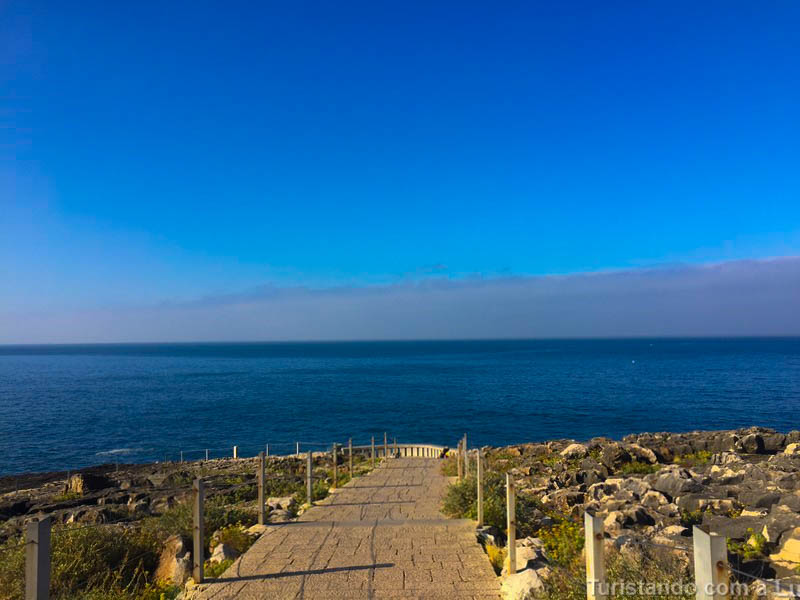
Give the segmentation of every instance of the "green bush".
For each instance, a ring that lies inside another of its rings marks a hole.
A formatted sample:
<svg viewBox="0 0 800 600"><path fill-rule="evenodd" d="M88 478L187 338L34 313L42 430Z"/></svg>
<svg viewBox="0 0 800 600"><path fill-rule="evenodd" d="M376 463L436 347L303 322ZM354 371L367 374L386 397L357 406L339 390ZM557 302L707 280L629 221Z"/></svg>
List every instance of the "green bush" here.
<svg viewBox="0 0 800 600"><path fill-rule="evenodd" d="M477 482L475 477L470 476L459 482L455 482L448 487L442 506L442 511L445 515L455 518L477 519ZM503 475L498 473L490 473L485 476L484 483L484 524L498 528L502 531L506 531L506 494L505 479ZM538 508L538 503L531 497L525 494L518 494L516 500L517 532L519 536L525 537L533 534L535 530L534 513Z"/></svg>
<svg viewBox="0 0 800 600"><path fill-rule="evenodd" d="M657 472L661 467L661 465L637 461L626 463L619 469L619 473L623 475L628 475L639 474L644 475Z"/></svg>
<svg viewBox="0 0 800 600"><path fill-rule="evenodd" d="M582 524L565 519L550 527L540 529L536 534L544 544L548 558L556 564L567 565L580 556L584 546L585 537Z"/></svg>

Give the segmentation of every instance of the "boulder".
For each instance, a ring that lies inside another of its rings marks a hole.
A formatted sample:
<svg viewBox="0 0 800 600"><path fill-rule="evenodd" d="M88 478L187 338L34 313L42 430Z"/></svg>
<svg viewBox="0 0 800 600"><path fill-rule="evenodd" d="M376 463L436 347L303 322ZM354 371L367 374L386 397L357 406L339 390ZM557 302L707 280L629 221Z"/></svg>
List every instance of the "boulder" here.
<svg viewBox="0 0 800 600"><path fill-rule="evenodd" d="M544 588L544 581L537 571L532 569L526 569L513 575L508 575L502 580L501 590L504 600L533 600L536 596L538 592Z"/></svg>
<svg viewBox="0 0 800 600"><path fill-rule="evenodd" d="M782 537L779 549L769 557L771 561L779 565L793 570L800 562L800 527L793 529Z"/></svg>
<svg viewBox="0 0 800 600"><path fill-rule="evenodd" d="M627 448L627 450L634 459L639 462L644 462L652 464L655 464L659 462L656 454L653 450L641 446L637 444L630 444Z"/></svg>
<svg viewBox="0 0 800 600"><path fill-rule="evenodd" d="M188 545L180 536L175 535L168 538L160 556L158 565L155 572L154 578L158 581L169 584L180 586L189 578L192 569L191 556Z"/></svg>
<svg viewBox="0 0 800 600"><path fill-rule="evenodd" d="M214 547L210 561L214 563L220 563L226 560L234 560L240 556L240 553L234 548L225 543L219 543Z"/></svg>
<svg viewBox="0 0 800 600"><path fill-rule="evenodd" d="M106 476L87 473L77 473L70 477L65 487L65 493L84 495L113 487L116 487L114 482Z"/></svg>
<svg viewBox="0 0 800 600"><path fill-rule="evenodd" d="M296 502L295 498L291 496L286 497L271 497L267 499L267 505L272 509L278 509L287 510L294 506L295 506Z"/></svg>
<svg viewBox="0 0 800 600"><path fill-rule="evenodd" d="M689 471L684 468L674 467L667 467L659 473L652 487L656 490L665 494L668 498L673 499L687 493L700 492L703 488L702 484L698 481L694 479Z"/></svg>
<svg viewBox="0 0 800 600"><path fill-rule="evenodd" d="M516 573L526 569L537 569L546 565L547 561L544 552L544 546L542 542L539 538L526 538L517 542L516 547ZM506 555L501 575L507 575L509 567L509 559Z"/></svg>
<svg viewBox="0 0 800 600"><path fill-rule="evenodd" d="M781 498L781 494L773 491L753 490L743 490L739 492L738 497L739 502L745 506L756 508L769 508L774 504L778 503Z"/></svg>
<svg viewBox="0 0 800 600"><path fill-rule="evenodd" d="M584 444L574 443L569 445L563 450L559 453L562 457L568 460L579 459L585 458L589 453L588 449Z"/></svg>
<svg viewBox="0 0 800 600"><path fill-rule="evenodd" d="M792 456L800 456L800 443L794 442L787 445L784 450L784 454Z"/></svg>
<svg viewBox="0 0 800 600"><path fill-rule="evenodd" d="M737 440L734 446L737 451L748 454L757 454L764 453L764 441L760 434L751 433Z"/></svg>
<svg viewBox="0 0 800 600"><path fill-rule="evenodd" d="M631 462L632 458L628 451L620 443L613 442L606 445L603 449L601 457L601 462L608 468L613 471L617 470L624 464Z"/></svg>

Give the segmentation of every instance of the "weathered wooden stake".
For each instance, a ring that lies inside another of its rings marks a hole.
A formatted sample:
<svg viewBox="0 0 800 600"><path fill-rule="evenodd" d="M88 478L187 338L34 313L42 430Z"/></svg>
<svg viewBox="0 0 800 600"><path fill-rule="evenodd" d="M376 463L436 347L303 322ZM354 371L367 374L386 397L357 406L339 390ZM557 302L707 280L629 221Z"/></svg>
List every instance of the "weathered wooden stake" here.
<svg viewBox="0 0 800 600"><path fill-rule="evenodd" d="M307 484L307 501L309 505L313 504L313 498L312 475L313 463L312 452L313 451L309 450L307 456L307 478L306 476Z"/></svg>
<svg viewBox="0 0 800 600"><path fill-rule="evenodd" d="M259 504L258 521L258 525L264 525L266 520L265 507L265 456L264 452L259 452L259 459L258 484L258 500Z"/></svg>
<svg viewBox="0 0 800 600"><path fill-rule="evenodd" d="M26 529L25 593L25 600L48 600L50 583L50 561L51 516L27 524Z"/></svg>
<svg viewBox="0 0 800 600"><path fill-rule="evenodd" d="M484 523L483 491L483 471L480 448L477 451L476 465L477 491L477 513L478 527L482 527Z"/></svg>
<svg viewBox="0 0 800 600"><path fill-rule="evenodd" d="M209 459L209 451L207 448L205 451L205 460L208 461Z"/></svg>
<svg viewBox="0 0 800 600"><path fill-rule="evenodd" d="M587 600L605 600L607 596L605 559L604 558L604 528L603 519L592 515L586 512L584 517L585 527L585 551Z"/></svg>
<svg viewBox="0 0 800 600"><path fill-rule="evenodd" d="M352 438L349 438L348 443L348 471L351 481L354 477L353 466L353 453Z"/></svg>
<svg viewBox="0 0 800 600"><path fill-rule="evenodd" d="M693 526L693 549L695 573L696 595L696 600L727 600L729 596L729 570L728 566L726 537L706 532L698 526Z"/></svg>
<svg viewBox="0 0 800 600"><path fill-rule="evenodd" d="M265 457L268 458L269 458L269 443L265 444Z"/></svg>
<svg viewBox="0 0 800 600"><path fill-rule="evenodd" d="M372 436L371 441L371 453L372 467L375 468L376 461L375 440L374 436Z"/></svg>
<svg viewBox="0 0 800 600"><path fill-rule="evenodd" d="M337 445L335 442L332 446L332 452L333 474L333 479L331 487L332 489L336 489L338 484L338 460Z"/></svg>
<svg viewBox="0 0 800 600"><path fill-rule="evenodd" d="M180 463L182 463L184 462L183 451L180 451Z"/></svg>
<svg viewBox="0 0 800 600"><path fill-rule="evenodd" d="M204 481L198 478L194 480L192 493L193 497L193 578L196 583L202 583L204 579Z"/></svg>
<svg viewBox="0 0 800 600"><path fill-rule="evenodd" d="M507 500L507 523L508 533L507 531L508 547L507 554L509 561L509 574L516 574L516 529L515 506L515 495L514 482L510 473L506 473Z"/></svg>
<svg viewBox="0 0 800 600"><path fill-rule="evenodd" d="M233 446L233 457L234 459L238 459L238 446Z"/></svg>
<svg viewBox="0 0 800 600"><path fill-rule="evenodd" d="M299 455L300 453L300 443L298 442L296 442L296 454Z"/></svg>
<svg viewBox="0 0 800 600"><path fill-rule="evenodd" d="M468 450L467 435L464 433L463 453L464 451L464 473L465 477L469 477L469 465Z"/></svg>
<svg viewBox="0 0 800 600"><path fill-rule="evenodd" d="M458 446L456 454L457 466L458 480L460 483L463 479L463 464L461 455L462 451L463 439L458 441Z"/></svg>

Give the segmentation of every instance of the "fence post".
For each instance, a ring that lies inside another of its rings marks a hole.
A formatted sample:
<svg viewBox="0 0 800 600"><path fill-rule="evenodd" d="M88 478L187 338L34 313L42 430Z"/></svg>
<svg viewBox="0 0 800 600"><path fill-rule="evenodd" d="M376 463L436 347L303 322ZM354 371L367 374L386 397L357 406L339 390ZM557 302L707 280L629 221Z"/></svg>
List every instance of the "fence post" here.
<svg viewBox="0 0 800 600"><path fill-rule="evenodd" d="M515 503L515 495L514 482L510 473L506 473L507 502L507 524L508 532L507 536L508 542L508 549L507 554L509 561L509 567L508 574L516 574L516 532Z"/></svg>
<svg viewBox="0 0 800 600"><path fill-rule="evenodd" d="M482 527L484 523L483 490L483 484L482 480L483 476L482 470L483 472L481 457L481 452L479 448L477 451L476 467L477 477L477 511L478 527Z"/></svg>
<svg viewBox="0 0 800 600"><path fill-rule="evenodd" d="M51 517L47 517L35 522L29 523L26 527L26 551L25 574L25 600L48 600L50 583L50 561Z"/></svg>
<svg viewBox="0 0 800 600"><path fill-rule="evenodd" d="M266 443L265 446L265 457L268 458L269 458L269 443Z"/></svg>
<svg viewBox="0 0 800 600"><path fill-rule="evenodd" d="M376 459L375 446L375 440L374 436L372 436L371 441L371 453L372 467L375 468Z"/></svg>
<svg viewBox="0 0 800 600"><path fill-rule="evenodd" d="M706 532L698 526L693 526L693 549L695 573L696 595L697 600L726 600L730 597L728 593L729 576L726 537Z"/></svg>
<svg viewBox="0 0 800 600"><path fill-rule="evenodd" d="M460 483L463 479L463 464L461 455L462 453L463 439L459 440L456 454L457 468L458 480Z"/></svg>
<svg viewBox="0 0 800 600"><path fill-rule="evenodd" d="M258 521L258 525L264 525L265 523L265 456L264 452L260 452L259 455L258 489L258 500L259 504Z"/></svg>
<svg viewBox="0 0 800 600"><path fill-rule="evenodd" d="M388 460L388 441L387 434L388 433L384 432L384 458Z"/></svg>
<svg viewBox="0 0 800 600"><path fill-rule="evenodd" d="M313 503L313 498L312 475L313 463L312 452L310 449L307 454L307 472L306 476L307 490L307 503L312 506Z"/></svg>
<svg viewBox="0 0 800 600"><path fill-rule="evenodd" d="M238 459L238 446L234 445L236 446L233 446L233 457L234 459Z"/></svg>
<svg viewBox="0 0 800 600"><path fill-rule="evenodd" d="M349 438L348 443L348 472L351 481L354 477L353 470L353 453L352 438Z"/></svg>
<svg viewBox="0 0 800 600"><path fill-rule="evenodd" d="M205 460L208 461L209 459L209 451L207 448L205 451Z"/></svg>
<svg viewBox="0 0 800 600"><path fill-rule="evenodd" d="M296 453L299 457L300 451L300 442L296 442Z"/></svg>
<svg viewBox="0 0 800 600"><path fill-rule="evenodd" d="M182 463L184 462L183 451L180 451L180 463Z"/></svg>
<svg viewBox="0 0 800 600"><path fill-rule="evenodd" d="M203 479L194 479L193 489L193 578L196 583L202 583L204 580L204 484Z"/></svg>
<svg viewBox="0 0 800 600"><path fill-rule="evenodd" d="M337 445L335 442L332 446L332 465L333 476L332 480L331 489L336 489L338 482Z"/></svg>
<svg viewBox="0 0 800 600"><path fill-rule="evenodd" d="M584 521L585 525L585 550L586 572L586 584L587 600L606 600L606 572L604 554L604 526L602 518L594 516L585 511Z"/></svg>
<svg viewBox="0 0 800 600"><path fill-rule="evenodd" d="M464 457L464 476L467 477L469 476L469 463L468 450L467 435L465 432L464 437L463 450L464 454L463 459Z"/></svg>
<svg viewBox="0 0 800 600"><path fill-rule="evenodd" d="M396 457L397 455L397 442L396 438L393 438L393 453Z"/></svg>

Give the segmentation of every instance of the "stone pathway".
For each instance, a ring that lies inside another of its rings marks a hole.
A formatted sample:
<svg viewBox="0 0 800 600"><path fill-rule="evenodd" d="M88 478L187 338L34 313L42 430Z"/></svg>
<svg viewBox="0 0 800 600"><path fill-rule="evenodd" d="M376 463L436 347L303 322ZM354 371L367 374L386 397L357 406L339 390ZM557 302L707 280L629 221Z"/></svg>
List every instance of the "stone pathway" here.
<svg viewBox="0 0 800 600"><path fill-rule="evenodd" d="M500 599L500 584L476 539L473 521L445 519L437 510L448 481L440 473L438 459L402 458L389 461L368 475L355 480L318 505L305 512L297 522L270 526L252 547L221 578L206 584L198 597L202 600L243 599L271 599L348 600L353 599L496 600Z"/></svg>

